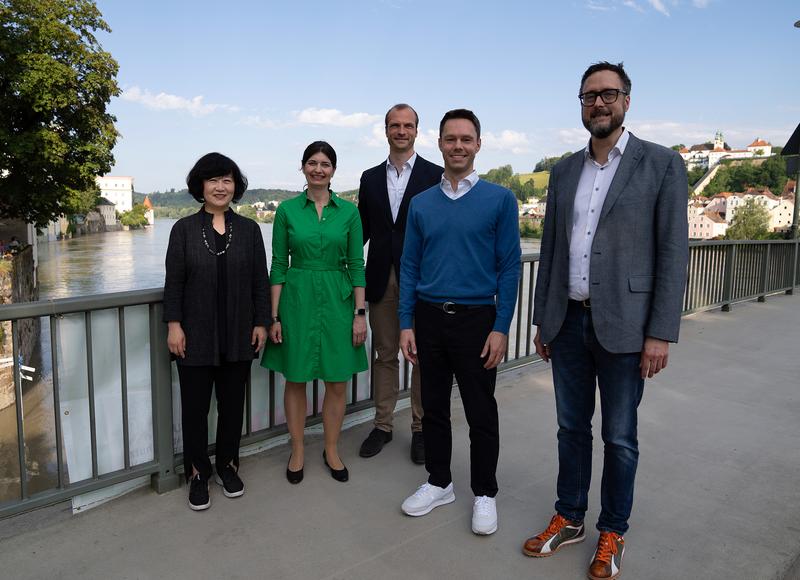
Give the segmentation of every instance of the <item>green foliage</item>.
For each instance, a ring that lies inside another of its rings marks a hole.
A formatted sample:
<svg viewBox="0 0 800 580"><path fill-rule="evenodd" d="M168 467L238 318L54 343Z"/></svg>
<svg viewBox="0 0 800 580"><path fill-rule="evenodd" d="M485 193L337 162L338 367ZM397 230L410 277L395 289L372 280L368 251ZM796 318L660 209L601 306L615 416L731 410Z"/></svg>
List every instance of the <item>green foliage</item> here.
<svg viewBox="0 0 800 580"><path fill-rule="evenodd" d="M688 181L690 188L696 184L705 174L708 170L702 167L695 167L687 172Z"/></svg>
<svg viewBox="0 0 800 580"><path fill-rule="evenodd" d="M540 160L536 165L533 172L547 171L551 171L555 164L571 155L573 153L569 151L560 156L552 157L545 157Z"/></svg>
<svg viewBox="0 0 800 580"><path fill-rule="evenodd" d="M154 206L154 216L157 218L164 218L179 219L196 213L199 209L199 204L193 207L164 207Z"/></svg>
<svg viewBox="0 0 800 580"><path fill-rule="evenodd" d="M748 161L738 161L727 163L722 167L704 190L703 194L709 197L724 191L739 192L744 192L750 187L760 188L767 187L774 193L781 194L787 180L786 163L785 158L778 155L774 155L759 163Z"/></svg>
<svg viewBox="0 0 800 580"><path fill-rule="evenodd" d="M770 234L769 229L769 214L768 210L754 199L746 200L745 204L737 208L730 226L727 230L726 235L726 239L735 240L751 240L768 239Z"/></svg>
<svg viewBox="0 0 800 580"><path fill-rule="evenodd" d="M514 175L511 165L506 165L491 170L485 174L480 175L481 179L506 187L512 191L517 199L524 202L530 197L534 196L538 193L533 181L531 180L522 183L518 175Z"/></svg>
<svg viewBox="0 0 800 580"><path fill-rule="evenodd" d="M542 228L541 224L529 219L522 219L519 221L520 235L521 238L542 238Z"/></svg>
<svg viewBox="0 0 800 580"><path fill-rule="evenodd" d="M242 216L249 218L253 220L257 220L257 211L253 206L245 204L241 204L236 207L236 212Z"/></svg>
<svg viewBox="0 0 800 580"><path fill-rule="evenodd" d="M108 52L103 51L94 34L98 30L111 31L92 0L0 0L0 147L0 214L21 219L42 226L59 215L85 206L84 192L92 192L95 187L95 176L108 172L113 162L112 150L117 138L113 116L105 112L109 100L120 92L115 79L119 66Z"/></svg>
<svg viewBox="0 0 800 580"><path fill-rule="evenodd" d="M135 228L146 226L148 221L145 215L146 209L143 204L136 204L128 211L122 213L120 217L120 223L124 226Z"/></svg>
<svg viewBox="0 0 800 580"><path fill-rule="evenodd" d="M685 148L685 145L683 144L677 144L670 147L670 148L675 151L679 151L684 148Z"/></svg>

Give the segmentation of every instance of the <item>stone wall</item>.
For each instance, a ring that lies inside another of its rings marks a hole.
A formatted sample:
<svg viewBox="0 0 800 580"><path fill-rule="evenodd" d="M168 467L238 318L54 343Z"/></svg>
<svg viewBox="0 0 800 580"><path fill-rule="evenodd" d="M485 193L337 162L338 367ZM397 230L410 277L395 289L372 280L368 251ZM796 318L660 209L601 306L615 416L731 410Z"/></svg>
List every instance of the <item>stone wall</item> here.
<svg viewBox="0 0 800 580"><path fill-rule="evenodd" d="M32 246L28 246L18 254L10 261L4 260L0 270L0 304L20 303L38 300L38 288L34 286L34 267ZM23 361L30 361L39 341L41 325L40 319L22 319L17 323L18 335L18 349ZM14 403L13 367L0 368L0 410ZM2 322L0 330L0 360L9 358L13 356L13 346L11 333L11 322Z"/></svg>

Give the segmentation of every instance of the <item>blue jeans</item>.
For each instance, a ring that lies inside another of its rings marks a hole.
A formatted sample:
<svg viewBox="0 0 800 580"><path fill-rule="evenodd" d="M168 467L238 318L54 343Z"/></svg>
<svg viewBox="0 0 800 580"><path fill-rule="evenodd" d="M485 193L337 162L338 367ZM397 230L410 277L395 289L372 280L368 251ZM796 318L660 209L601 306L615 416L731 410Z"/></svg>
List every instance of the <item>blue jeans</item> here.
<svg viewBox="0 0 800 580"><path fill-rule="evenodd" d="M587 508L592 466L592 419L595 407L595 388L599 386L602 417L602 436L604 444L604 461L601 488L601 511L597 525L598 530L624 534L627 530L633 499L634 481L638 462L637 409L642 397L644 384L639 367L641 353L610 353L599 344L592 325L591 310L571 301L561 331L550 344L557 412L559 465L556 511L570 520L582 522Z"/></svg>

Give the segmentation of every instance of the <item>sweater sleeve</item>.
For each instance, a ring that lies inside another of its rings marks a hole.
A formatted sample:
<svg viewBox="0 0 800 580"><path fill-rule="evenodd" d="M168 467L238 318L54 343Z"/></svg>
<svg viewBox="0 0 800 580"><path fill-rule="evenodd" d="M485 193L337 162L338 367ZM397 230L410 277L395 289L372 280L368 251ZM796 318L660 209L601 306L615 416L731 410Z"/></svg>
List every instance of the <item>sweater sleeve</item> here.
<svg viewBox="0 0 800 580"><path fill-rule="evenodd" d="M417 286L419 281L422 246L422 236L417 219L417 198L415 197L411 202L408 213L403 250L401 258L400 281L400 297L398 311L401 330L413 328L414 312L417 300Z"/></svg>
<svg viewBox="0 0 800 580"><path fill-rule="evenodd" d="M163 318L164 322L176 321L180 323L183 319L183 300L185 288L186 271L185 256L185 236L183 224L179 221L175 223L171 230L165 262L164 305Z"/></svg>
<svg viewBox="0 0 800 580"><path fill-rule="evenodd" d="M516 200L511 192L507 191L499 205L495 245L496 266L498 279L497 301L497 314L493 330L507 335L513 317L521 266L521 252L519 232L518 210Z"/></svg>

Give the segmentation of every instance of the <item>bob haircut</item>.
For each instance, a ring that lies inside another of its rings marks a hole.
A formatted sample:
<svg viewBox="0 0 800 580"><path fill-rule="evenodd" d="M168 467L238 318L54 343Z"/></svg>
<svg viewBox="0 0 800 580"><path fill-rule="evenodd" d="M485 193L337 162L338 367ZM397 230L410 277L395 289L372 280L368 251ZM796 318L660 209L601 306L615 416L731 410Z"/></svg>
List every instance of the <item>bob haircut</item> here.
<svg viewBox="0 0 800 580"><path fill-rule="evenodd" d="M316 141L307 146L302 156L301 163L302 168L310 158L310 157L318 153L321 153L328 157L334 169L337 167L337 156L335 151L331 145L325 141Z"/></svg>
<svg viewBox="0 0 800 580"><path fill-rule="evenodd" d="M230 175L234 178L235 188L233 202L238 202L242 197L248 186L248 181L235 162L226 156L216 152L212 152L201 157L192 168L187 176L186 181L189 192L200 204L204 201L204 181L208 179Z"/></svg>
<svg viewBox="0 0 800 580"><path fill-rule="evenodd" d="M454 119L462 119L470 121L475 127L477 136L480 140L481 132L481 128L480 123L476 115L471 110L465 109L454 109L446 112L440 123L439 130L439 136L441 137L443 132L444 126L447 121Z"/></svg>

